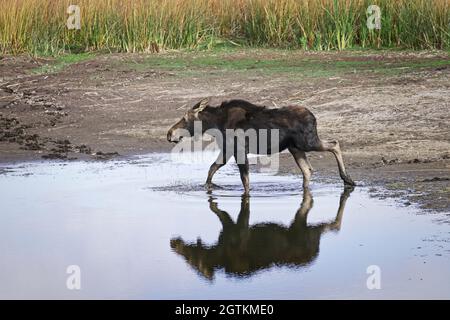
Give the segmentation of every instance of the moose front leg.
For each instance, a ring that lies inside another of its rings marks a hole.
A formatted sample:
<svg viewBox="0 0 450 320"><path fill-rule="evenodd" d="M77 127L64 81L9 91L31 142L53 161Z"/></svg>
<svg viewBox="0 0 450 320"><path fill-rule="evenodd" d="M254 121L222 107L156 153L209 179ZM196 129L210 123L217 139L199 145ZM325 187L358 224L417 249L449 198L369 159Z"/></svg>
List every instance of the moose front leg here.
<svg viewBox="0 0 450 320"><path fill-rule="evenodd" d="M310 165L308 160L307 160L305 152L302 151L296 148L289 148L290 153L292 154L294 158L296 163L300 169L303 175L303 187L304 189L309 188L310 179L311 177L311 165Z"/></svg>
<svg viewBox="0 0 450 320"><path fill-rule="evenodd" d="M225 157L223 152L221 152L215 161L210 167L205 185L205 187L209 190L211 190L213 186L212 179L215 173L222 167L226 164L229 158L228 159Z"/></svg>

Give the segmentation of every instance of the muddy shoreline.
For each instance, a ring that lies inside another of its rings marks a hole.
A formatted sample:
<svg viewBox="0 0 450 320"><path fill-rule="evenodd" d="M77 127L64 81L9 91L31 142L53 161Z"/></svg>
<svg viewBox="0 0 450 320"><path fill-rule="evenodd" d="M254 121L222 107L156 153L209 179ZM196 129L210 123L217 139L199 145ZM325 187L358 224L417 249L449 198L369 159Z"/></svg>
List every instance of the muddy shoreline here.
<svg viewBox="0 0 450 320"><path fill-rule="evenodd" d="M132 55L100 55L60 68L56 60L6 56L0 59L0 166L4 172L10 163L44 160L68 161L72 160L101 161L155 152L169 152L172 146L164 139L167 128L182 115L185 108L206 96L211 97L213 105L230 98L240 98L272 107L289 104L300 104L310 108L317 117L319 136L340 139L349 172L355 180L366 186L370 186L375 197L396 196L405 206L417 204L432 211L450 212L450 114L450 61L447 53L441 52L395 53L389 52L337 53L315 53L256 50L225 53L165 53L160 56ZM313 181L339 182L336 166L331 155L313 153L310 158L315 170ZM280 173L298 173L291 156L283 154Z"/></svg>

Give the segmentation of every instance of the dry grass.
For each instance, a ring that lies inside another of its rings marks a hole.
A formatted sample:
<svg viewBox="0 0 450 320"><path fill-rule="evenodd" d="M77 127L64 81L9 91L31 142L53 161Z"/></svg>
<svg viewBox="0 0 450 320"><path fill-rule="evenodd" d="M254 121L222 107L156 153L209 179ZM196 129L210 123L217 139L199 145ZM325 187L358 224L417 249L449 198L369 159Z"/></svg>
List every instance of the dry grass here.
<svg viewBox="0 0 450 320"><path fill-rule="evenodd" d="M446 0L132 0L69 0L3 0L0 15L0 52L8 53L57 54L63 52L102 50L134 52L141 51L154 51L160 48L208 48L229 43L253 46L311 49L316 50L343 49L355 47L389 47L423 49L435 48L448 50L450 42L450 1ZM382 13L382 30L368 30L366 23L367 18L366 9L371 4L380 5ZM81 30L70 30L66 28L68 4L78 4L81 9Z"/></svg>

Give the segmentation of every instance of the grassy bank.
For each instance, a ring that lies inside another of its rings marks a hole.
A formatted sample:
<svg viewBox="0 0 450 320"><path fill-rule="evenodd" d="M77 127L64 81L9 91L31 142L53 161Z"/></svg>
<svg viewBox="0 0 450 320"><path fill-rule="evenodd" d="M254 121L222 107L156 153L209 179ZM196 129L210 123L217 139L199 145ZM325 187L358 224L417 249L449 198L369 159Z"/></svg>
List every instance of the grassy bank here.
<svg viewBox="0 0 450 320"><path fill-rule="evenodd" d="M391 50L350 50L340 53L322 53L306 54L302 51L296 50L261 49L216 50L197 52L171 52L161 55L135 55L125 56L116 62L114 68L118 70L132 70L136 72L146 72L153 70L168 72L178 76L194 77L203 77L206 73L208 77L221 76L228 73L238 75L242 73L248 76L259 76L263 75L274 76L281 75L295 79L316 78L326 78L351 74L378 75L382 76L389 75L397 75L446 68L450 67L449 56L442 53L440 57L436 56L424 58L418 53L410 56L402 55Z"/></svg>
<svg viewBox="0 0 450 320"><path fill-rule="evenodd" d="M3 0L0 15L0 51L6 53L57 54L63 52L83 52L97 50L134 52L157 51L163 48L208 48L226 45L237 45L259 47L299 48L315 50L343 49L356 47L373 48L386 47L422 49L450 49L450 5L448 0L133 0L77 0ZM69 4L78 4L81 10L81 30L68 30L66 26L68 15L66 11ZM381 30L369 30L366 25L368 5L377 4L381 9Z"/></svg>

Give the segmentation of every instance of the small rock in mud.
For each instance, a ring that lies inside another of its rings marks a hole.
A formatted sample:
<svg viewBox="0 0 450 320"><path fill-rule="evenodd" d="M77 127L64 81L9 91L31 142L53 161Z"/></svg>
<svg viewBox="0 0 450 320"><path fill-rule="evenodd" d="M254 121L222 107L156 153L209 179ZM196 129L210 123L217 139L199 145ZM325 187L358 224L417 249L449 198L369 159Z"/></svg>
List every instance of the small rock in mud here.
<svg viewBox="0 0 450 320"><path fill-rule="evenodd" d="M58 159L63 160L67 159L67 155L66 154L54 153L49 153L51 154L42 155L42 158L45 159L53 160Z"/></svg>
<svg viewBox="0 0 450 320"><path fill-rule="evenodd" d="M434 178L426 179L425 179L420 182L433 182L446 181L450 181L450 178L446 177L432 177Z"/></svg>
<svg viewBox="0 0 450 320"><path fill-rule="evenodd" d="M449 66L443 66L435 68L435 71L441 71L445 70L449 68Z"/></svg>
<svg viewBox="0 0 450 320"><path fill-rule="evenodd" d="M420 159L416 158L408 161L407 162L408 164L412 164L425 163L429 163L433 161L430 159Z"/></svg>
<svg viewBox="0 0 450 320"><path fill-rule="evenodd" d="M67 153L71 151L72 149L72 145L70 141L66 139L67 140L59 140L55 141L55 143L56 147L51 149L52 152L57 153Z"/></svg>
<svg viewBox="0 0 450 320"><path fill-rule="evenodd" d="M91 148L83 144L83 145L76 146L72 149L74 149L74 152L86 154L90 154L92 153Z"/></svg>
<svg viewBox="0 0 450 320"><path fill-rule="evenodd" d="M384 165L388 165L395 164L400 162L399 159L395 158L396 159L391 159L389 160L384 157L383 156L381 160Z"/></svg>
<svg viewBox="0 0 450 320"><path fill-rule="evenodd" d="M117 152L105 152L99 151L92 154L92 157L93 155L95 159L100 160L108 160L114 157L119 156L119 153Z"/></svg>

